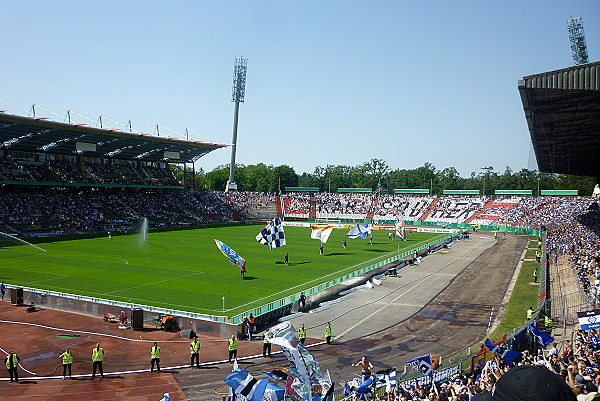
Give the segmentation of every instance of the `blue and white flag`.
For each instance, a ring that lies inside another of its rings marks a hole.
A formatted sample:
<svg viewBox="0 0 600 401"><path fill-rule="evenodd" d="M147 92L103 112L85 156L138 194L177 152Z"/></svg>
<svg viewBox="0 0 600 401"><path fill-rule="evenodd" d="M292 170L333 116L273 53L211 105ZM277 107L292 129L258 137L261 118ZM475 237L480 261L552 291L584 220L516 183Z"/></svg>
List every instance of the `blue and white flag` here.
<svg viewBox="0 0 600 401"><path fill-rule="evenodd" d="M358 398L362 400L365 401L369 400L367 395L371 393L372 390L373 380L372 376L361 383L356 391L356 394L360 397Z"/></svg>
<svg viewBox="0 0 600 401"><path fill-rule="evenodd" d="M285 235L282 223L280 218L275 218L264 228L261 231L256 237L256 239L260 244L268 245L270 250L286 245Z"/></svg>
<svg viewBox="0 0 600 401"><path fill-rule="evenodd" d="M424 375L433 376L433 365L432 361L431 354L418 357L406 362L406 364L420 371Z"/></svg>
<svg viewBox="0 0 600 401"><path fill-rule="evenodd" d="M513 351L501 345L496 346L490 339L486 339L484 345L491 351L495 354L502 358L508 366L512 366L513 362L518 358L522 356L522 352Z"/></svg>
<svg viewBox="0 0 600 401"><path fill-rule="evenodd" d="M224 381L228 385L232 388L235 394L243 396L247 401L261 401L268 382L268 378L264 378L258 381L246 371L238 368L231 373Z"/></svg>
<svg viewBox="0 0 600 401"><path fill-rule="evenodd" d="M391 388L395 388L397 384L397 373L395 368L386 369L381 371L376 372L376 388L378 389L384 387L389 392Z"/></svg>
<svg viewBox="0 0 600 401"><path fill-rule="evenodd" d="M397 236L403 240L406 240L406 236L405 223L403 219L401 220L396 222L395 226L396 230L396 236Z"/></svg>
<svg viewBox="0 0 600 401"><path fill-rule="evenodd" d="M542 348L546 348L546 347L554 342L554 338L536 329L532 323L529 327L531 332L538 342Z"/></svg>
<svg viewBox="0 0 600 401"><path fill-rule="evenodd" d="M348 237L352 239L361 238L361 239L365 239L371 233L373 229L372 225L368 224L357 224L349 230L349 232L345 235Z"/></svg>
<svg viewBox="0 0 600 401"><path fill-rule="evenodd" d="M216 239L214 239L217 246L224 256L226 256L233 265L238 265L242 272L246 273L246 261L240 256L232 249L224 243Z"/></svg>

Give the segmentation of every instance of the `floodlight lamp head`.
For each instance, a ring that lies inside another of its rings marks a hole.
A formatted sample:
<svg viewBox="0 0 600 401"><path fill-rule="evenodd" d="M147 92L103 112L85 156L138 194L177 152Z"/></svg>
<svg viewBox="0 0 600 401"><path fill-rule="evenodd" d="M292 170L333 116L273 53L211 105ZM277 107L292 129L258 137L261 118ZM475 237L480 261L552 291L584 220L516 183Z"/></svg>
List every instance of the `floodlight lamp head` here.
<svg viewBox="0 0 600 401"><path fill-rule="evenodd" d="M244 103L245 91L246 78L247 66L247 59L242 58L238 59L236 57L234 64L233 84L232 95L232 102L237 103Z"/></svg>

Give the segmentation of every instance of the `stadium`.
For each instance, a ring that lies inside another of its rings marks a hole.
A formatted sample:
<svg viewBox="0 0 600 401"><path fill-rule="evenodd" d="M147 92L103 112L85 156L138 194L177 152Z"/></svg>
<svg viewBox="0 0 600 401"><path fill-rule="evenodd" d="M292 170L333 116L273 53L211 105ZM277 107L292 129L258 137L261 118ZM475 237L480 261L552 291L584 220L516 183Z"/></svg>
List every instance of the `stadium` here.
<svg viewBox="0 0 600 401"><path fill-rule="evenodd" d="M153 400L167 392L171 400L294 400L417 399L438 400L465 399L489 389L498 378L492 371L515 365L544 365L562 376L575 395L596 392L600 378L596 316L600 284L600 190L514 188L492 190L444 188L436 194L431 188L336 187L283 186L277 193L236 190L234 151L227 190L201 189L195 168L211 152L227 150L229 145L49 119L35 115L23 116L0 109L0 279L2 283L0 335L8 369L0 377L3 396L13 399L103 400L108 399ZM540 172L600 178L596 157L600 152L600 61L522 77L517 87ZM196 337L200 343L199 360L195 365L189 343ZM74 361L65 359L65 348L74 354ZM236 372L245 375L239 383L231 377ZM104 360L92 351L101 345ZM586 361L579 365L571 356L578 355ZM373 366L357 364L365 356Z"/></svg>

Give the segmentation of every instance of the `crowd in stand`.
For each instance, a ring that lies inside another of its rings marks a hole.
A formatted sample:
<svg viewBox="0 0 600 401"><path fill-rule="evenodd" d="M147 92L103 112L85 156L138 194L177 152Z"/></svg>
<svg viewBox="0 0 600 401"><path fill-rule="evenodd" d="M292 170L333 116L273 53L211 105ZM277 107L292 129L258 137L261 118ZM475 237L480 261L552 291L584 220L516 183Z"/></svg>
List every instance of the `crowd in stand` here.
<svg viewBox="0 0 600 401"><path fill-rule="evenodd" d="M134 167L124 162L120 163L116 162L110 166L94 163L75 163L68 160L50 160L43 162L24 160L16 160L3 156L0 160L0 181L20 181L101 184L132 185L181 186L167 166L161 167L150 165L142 165Z"/></svg>
<svg viewBox="0 0 600 401"><path fill-rule="evenodd" d="M482 209L488 199L484 197L446 196L445 196L438 199L438 201L434 206L430 214L424 221L434 221L450 223L460 223L464 222L472 216L478 211Z"/></svg>
<svg viewBox="0 0 600 401"><path fill-rule="evenodd" d="M380 194L374 204L373 219L378 221L381 220L394 220L399 218L403 218L406 220L419 220L429 208L434 198L430 196L408 196L396 194Z"/></svg>
<svg viewBox="0 0 600 401"><path fill-rule="evenodd" d="M310 202L311 196L309 193L289 193L282 197L282 202L284 214L291 217L309 217L310 210L311 206Z"/></svg>
<svg viewBox="0 0 600 401"><path fill-rule="evenodd" d="M139 229L142 219L147 217L150 227L170 227L227 222L232 221L234 212L242 212L242 209L231 203L223 192L189 191L174 190L161 192L121 189L80 190L73 188L62 189L29 187L15 188L6 187L0 193L0 231L27 236L32 236L132 230Z"/></svg>

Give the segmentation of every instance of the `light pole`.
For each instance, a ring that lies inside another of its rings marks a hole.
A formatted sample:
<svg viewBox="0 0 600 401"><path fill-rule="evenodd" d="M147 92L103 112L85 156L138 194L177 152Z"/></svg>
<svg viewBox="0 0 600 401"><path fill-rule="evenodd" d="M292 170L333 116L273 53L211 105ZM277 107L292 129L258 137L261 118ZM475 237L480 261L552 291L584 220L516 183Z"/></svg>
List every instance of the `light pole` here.
<svg viewBox="0 0 600 401"><path fill-rule="evenodd" d="M233 136L232 141L232 146L229 179L225 191L237 190L237 185L235 182L235 161L237 141L238 120L239 110L239 104L244 102L247 66L247 59L242 58L238 59L236 57L234 64L234 71L232 95L232 100L235 104L234 111Z"/></svg>
<svg viewBox="0 0 600 401"><path fill-rule="evenodd" d="M225 313L225 295L222 295L223 313L224 311Z"/></svg>

